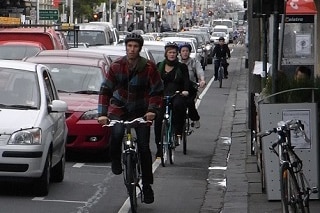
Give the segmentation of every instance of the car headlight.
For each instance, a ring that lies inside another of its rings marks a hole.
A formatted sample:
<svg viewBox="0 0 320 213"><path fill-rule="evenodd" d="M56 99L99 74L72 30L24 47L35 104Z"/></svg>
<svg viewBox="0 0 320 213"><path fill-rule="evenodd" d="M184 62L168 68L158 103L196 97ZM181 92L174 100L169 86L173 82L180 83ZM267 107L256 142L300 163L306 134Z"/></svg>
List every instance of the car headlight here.
<svg viewBox="0 0 320 213"><path fill-rule="evenodd" d="M81 117L80 120L97 120L98 116L98 110L96 109L92 110L90 110L85 112Z"/></svg>
<svg viewBox="0 0 320 213"><path fill-rule="evenodd" d="M40 145L42 141L41 138L41 129L37 128L33 128L35 129L27 129L16 132L12 135L8 142L8 145Z"/></svg>

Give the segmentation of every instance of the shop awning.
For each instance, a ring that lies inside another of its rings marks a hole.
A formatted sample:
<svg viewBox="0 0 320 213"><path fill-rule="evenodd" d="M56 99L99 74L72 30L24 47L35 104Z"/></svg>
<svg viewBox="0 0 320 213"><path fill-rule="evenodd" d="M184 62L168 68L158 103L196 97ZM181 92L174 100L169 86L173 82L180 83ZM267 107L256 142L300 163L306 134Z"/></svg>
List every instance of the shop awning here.
<svg viewBox="0 0 320 213"><path fill-rule="evenodd" d="M314 0L289 0L287 1L286 10L286 14L289 15L310 15L317 14L317 10L315 5Z"/></svg>

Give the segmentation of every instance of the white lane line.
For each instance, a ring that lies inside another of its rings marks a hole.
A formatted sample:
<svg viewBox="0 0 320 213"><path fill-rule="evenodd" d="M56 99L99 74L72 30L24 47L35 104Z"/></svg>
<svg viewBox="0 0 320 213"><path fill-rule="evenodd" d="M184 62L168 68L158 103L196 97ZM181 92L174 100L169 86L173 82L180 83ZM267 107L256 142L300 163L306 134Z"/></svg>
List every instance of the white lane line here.
<svg viewBox="0 0 320 213"><path fill-rule="evenodd" d="M32 201L36 201L49 202L55 202L70 203L74 203L85 204L88 202L84 201L78 201L62 200L49 200L44 198L46 197L36 197L32 199Z"/></svg>
<svg viewBox="0 0 320 213"><path fill-rule="evenodd" d="M76 168L80 168L84 166L86 164L82 163L77 163L72 166L72 167Z"/></svg>
<svg viewBox="0 0 320 213"><path fill-rule="evenodd" d="M211 85L214 81L214 76L213 76L208 83L205 88L201 93L199 96L199 98L197 100L195 106L196 104L196 109L198 108L201 102L201 100L203 97L207 92Z"/></svg>

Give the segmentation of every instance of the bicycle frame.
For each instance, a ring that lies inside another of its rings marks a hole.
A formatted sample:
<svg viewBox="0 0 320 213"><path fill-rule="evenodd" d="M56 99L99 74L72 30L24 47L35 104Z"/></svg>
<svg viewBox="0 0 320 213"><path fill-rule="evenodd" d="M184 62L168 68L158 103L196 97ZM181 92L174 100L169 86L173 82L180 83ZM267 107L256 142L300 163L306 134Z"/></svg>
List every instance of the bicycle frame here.
<svg viewBox="0 0 320 213"><path fill-rule="evenodd" d="M162 166L166 166L165 165L169 157L169 159L171 164L173 164L174 160L174 153L175 145L173 139L173 134L172 115L172 108L171 110L172 103L171 105L172 98L177 94L175 94L171 96L164 96L165 111L164 116L162 123L162 142L161 142L163 153L161 160Z"/></svg>
<svg viewBox="0 0 320 213"><path fill-rule="evenodd" d="M138 147L136 138L132 135L132 129L138 125L136 124L147 124L153 122L146 121L142 118L137 118L131 121L115 120L110 120L109 124L103 126L114 126L117 122L124 126L124 132L122 158L122 164L124 172L123 173L124 182L127 188L128 193L130 198L131 209L132 213L137 211L137 195L136 188L138 187L141 193L141 187L139 183L141 178L141 166L140 155L138 151ZM142 195L141 200L142 202Z"/></svg>
<svg viewBox="0 0 320 213"><path fill-rule="evenodd" d="M221 89L222 85L222 81L224 77L224 69L225 69L223 65L223 64L225 60L225 58L221 57L223 58L217 59L215 60L219 60L218 75L219 86Z"/></svg>

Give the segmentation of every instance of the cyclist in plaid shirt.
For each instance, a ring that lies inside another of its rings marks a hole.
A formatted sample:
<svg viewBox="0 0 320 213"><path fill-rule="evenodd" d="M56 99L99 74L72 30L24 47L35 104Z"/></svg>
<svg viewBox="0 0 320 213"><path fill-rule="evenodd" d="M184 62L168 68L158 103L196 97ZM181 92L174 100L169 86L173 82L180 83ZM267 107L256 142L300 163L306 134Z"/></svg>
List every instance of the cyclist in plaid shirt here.
<svg viewBox="0 0 320 213"><path fill-rule="evenodd" d="M101 86L99 98L98 112L99 114L98 121L101 125L108 123L108 119L129 120L139 117L144 117L148 120L154 120L158 111L161 107L163 94L163 83L154 63L140 56L139 54L143 45L143 39L140 35L132 33L125 38L126 52L126 56L119 58L112 63L104 81ZM144 199L145 204L154 202L154 194L150 184L153 184L152 159L150 148L150 126L142 126L135 129L136 131L138 143L138 149L140 153L142 172L142 179ZM122 174L121 159L121 151L122 141L124 133L124 129L122 125L116 125L111 129L110 148L110 155L112 162L112 172L117 175Z"/></svg>

